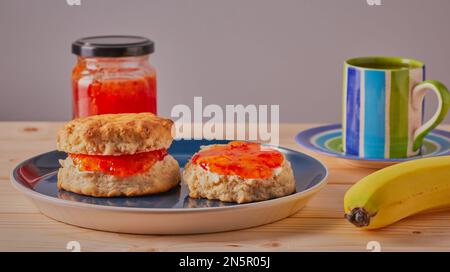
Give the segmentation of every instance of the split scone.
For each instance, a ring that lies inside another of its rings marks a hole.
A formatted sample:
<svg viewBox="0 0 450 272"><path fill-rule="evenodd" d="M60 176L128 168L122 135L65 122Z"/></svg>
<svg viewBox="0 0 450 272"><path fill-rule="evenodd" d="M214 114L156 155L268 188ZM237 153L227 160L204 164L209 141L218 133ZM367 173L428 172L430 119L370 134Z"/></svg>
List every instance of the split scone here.
<svg viewBox="0 0 450 272"><path fill-rule="evenodd" d="M242 142L234 141L224 145L213 145L202 147L200 151L196 153L186 165L184 169L183 177L189 189L189 196L193 198L199 198L216 199L227 202L233 202L242 203L260 201L285 196L295 192L295 180L291 166L282 153L274 149L262 146L258 143Z"/></svg>
<svg viewBox="0 0 450 272"><path fill-rule="evenodd" d="M165 192L176 186L180 180L180 174L178 162L166 152L173 140L171 133L173 121L159 117L150 113L135 113L131 114L109 114L92 116L73 120L65 124L57 136L57 149L68 153L67 159L60 161L61 167L58 172L57 188L80 194L99 197L128 196L137 196Z"/></svg>

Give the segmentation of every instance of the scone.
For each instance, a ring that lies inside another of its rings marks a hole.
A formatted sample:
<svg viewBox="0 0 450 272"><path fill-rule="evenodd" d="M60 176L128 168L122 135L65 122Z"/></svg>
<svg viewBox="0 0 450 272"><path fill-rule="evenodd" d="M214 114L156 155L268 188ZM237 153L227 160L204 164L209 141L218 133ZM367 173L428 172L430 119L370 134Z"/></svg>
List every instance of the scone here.
<svg viewBox="0 0 450 272"><path fill-rule="evenodd" d="M57 188L76 193L96 197L137 196L165 192L176 186L180 180L180 174L178 162L166 152L173 140L171 133L173 122L169 119L162 118L150 113L139 113L137 114L109 114L92 116L73 120L64 125L57 135L57 149L68 153L67 159L60 161L61 167L58 172Z"/></svg>
<svg viewBox="0 0 450 272"><path fill-rule="evenodd" d="M184 168L183 178L187 185L189 190L189 196L193 198L198 198L217 199L226 202L233 202L242 203L260 201L285 196L295 192L295 180L291 166L282 153L276 150L262 146L258 143L240 142L235 141L224 145L212 145L204 147L191 158Z"/></svg>

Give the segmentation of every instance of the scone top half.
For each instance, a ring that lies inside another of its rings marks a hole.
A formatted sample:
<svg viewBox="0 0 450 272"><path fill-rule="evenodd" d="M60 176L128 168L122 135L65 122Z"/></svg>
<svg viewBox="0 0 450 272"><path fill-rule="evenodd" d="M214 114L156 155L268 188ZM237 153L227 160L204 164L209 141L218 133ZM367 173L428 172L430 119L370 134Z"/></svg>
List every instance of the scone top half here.
<svg viewBox="0 0 450 272"><path fill-rule="evenodd" d="M71 154L100 155L122 155L139 153L165 149L169 148L173 139L171 132L173 124L172 120L159 117L151 113L137 113L133 114L109 114L92 116L73 120L65 124L59 132L57 136L57 149Z"/></svg>

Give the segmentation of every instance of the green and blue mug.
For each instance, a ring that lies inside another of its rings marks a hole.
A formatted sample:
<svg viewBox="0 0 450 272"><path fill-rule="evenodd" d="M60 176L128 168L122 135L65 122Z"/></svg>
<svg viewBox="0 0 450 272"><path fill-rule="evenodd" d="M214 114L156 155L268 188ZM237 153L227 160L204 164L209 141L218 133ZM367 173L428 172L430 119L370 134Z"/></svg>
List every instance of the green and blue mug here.
<svg viewBox="0 0 450 272"><path fill-rule="evenodd" d="M413 157L419 154L425 136L443 120L450 106L450 93L442 83L434 80L425 80L425 65L417 60L393 57L364 57L347 60L344 65L343 96L343 147L345 154L366 158L380 159ZM438 107L431 119L423 123L424 97L428 91L434 92L438 100Z"/></svg>

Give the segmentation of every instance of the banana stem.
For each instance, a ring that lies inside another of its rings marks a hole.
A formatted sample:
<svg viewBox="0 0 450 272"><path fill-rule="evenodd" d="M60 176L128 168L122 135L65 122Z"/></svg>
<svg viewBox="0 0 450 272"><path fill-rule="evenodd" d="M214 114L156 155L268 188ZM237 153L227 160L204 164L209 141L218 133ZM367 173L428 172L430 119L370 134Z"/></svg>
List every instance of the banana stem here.
<svg viewBox="0 0 450 272"><path fill-rule="evenodd" d="M364 208L356 207L358 208L353 208L350 213L351 214L345 214L345 218L350 222L353 224L358 227L364 227L369 225L371 216Z"/></svg>

